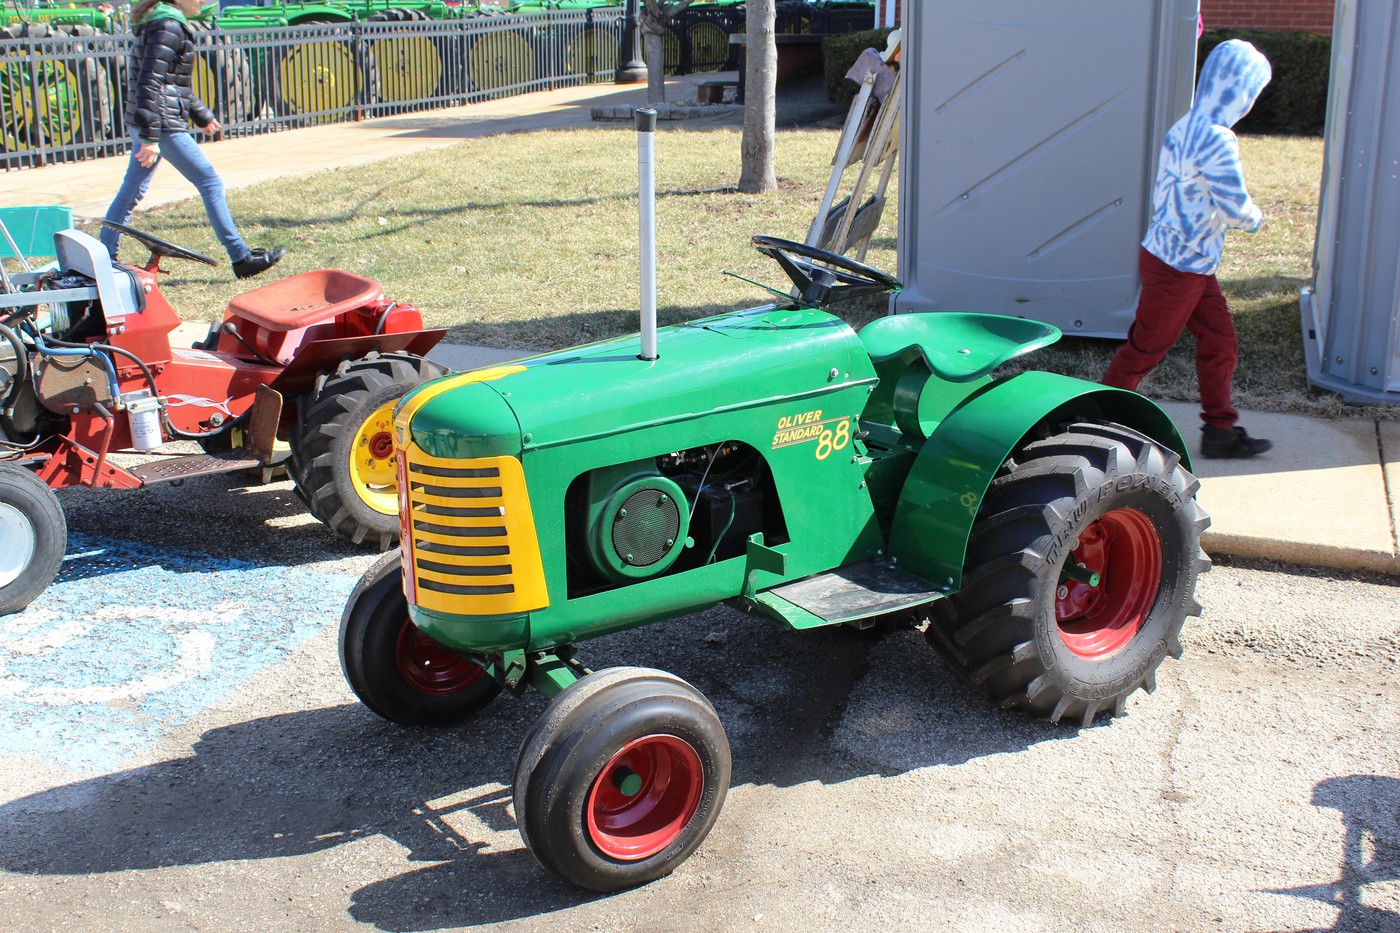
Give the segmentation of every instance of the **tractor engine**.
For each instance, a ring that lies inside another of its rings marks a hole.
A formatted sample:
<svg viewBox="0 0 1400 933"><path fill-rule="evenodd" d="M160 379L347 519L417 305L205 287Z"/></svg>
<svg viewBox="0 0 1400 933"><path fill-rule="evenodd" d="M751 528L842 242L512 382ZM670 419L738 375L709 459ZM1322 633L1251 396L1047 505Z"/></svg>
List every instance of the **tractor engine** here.
<svg viewBox="0 0 1400 933"><path fill-rule="evenodd" d="M568 582L571 598L716 562L743 554L748 537L762 531L770 542L787 540L767 463L753 447L734 440L668 453L654 458L592 470L575 479L565 496L570 561Z"/></svg>

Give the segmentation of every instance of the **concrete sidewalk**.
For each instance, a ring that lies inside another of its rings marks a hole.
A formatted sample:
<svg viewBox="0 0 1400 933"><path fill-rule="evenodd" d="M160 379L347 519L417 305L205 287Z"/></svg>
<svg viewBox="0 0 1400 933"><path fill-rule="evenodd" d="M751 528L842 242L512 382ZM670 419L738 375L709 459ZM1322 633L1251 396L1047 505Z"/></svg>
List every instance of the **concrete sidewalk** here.
<svg viewBox="0 0 1400 933"><path fill-rule="evenodd" d="M1214 520L1204 542L1208 553L1275 559L1299 564L1400 574L1396 529L1400 521L1400 423L1364 420L1329 422L1298 416L1244 412L1241 420L1253 434L1274 440L1275 450L1253 461L1196 460L1195 469L1202 482L1200 500ZM595 126L592 109L636 107L645 102L645 88L640 86L591 85L538 93L455 108L216 142L209 147L210 156L230 189L247 186L292 173L301 174L451 145L461 141L520 131ZM80 218L100 217L125 171L126 156L0 174L0 205L69 204ZM529 352L446 344L431 354L457 370L525 357ZM142 205L143 209L193 197L192 189L177 172L160 171ZM700 81L734 77L733 73L690 76L668 80L668 101L682 105L695 100ZM822 102L793 95L779 102L779 122L811 121ZM1164 404L1194 451L1198 448L1199 426L1195 405ZM737 108L716 107L695 118L712 123L738 123Z"/></svg>

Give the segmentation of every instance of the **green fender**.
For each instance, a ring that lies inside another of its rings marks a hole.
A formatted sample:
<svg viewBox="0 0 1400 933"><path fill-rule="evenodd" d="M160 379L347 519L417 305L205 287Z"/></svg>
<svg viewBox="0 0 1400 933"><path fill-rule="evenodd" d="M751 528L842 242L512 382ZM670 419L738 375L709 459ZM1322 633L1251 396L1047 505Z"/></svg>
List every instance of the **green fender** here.
<svg viewBox="0 0 1400 933"><path fill-rule="evenodd" d="M1149 400L1133 392L1109 388L1055 373L1026 372L993 384L972 396L944 420L924 445L903 486L891 529L890 554L902 569L939 586L955 589L960 587L968 538L983 498L999 468L1037 424L1065 419L1109 420L1137 430L1178 453L1189 469L1189 455L1182 437L1168 416Z"/></svg>

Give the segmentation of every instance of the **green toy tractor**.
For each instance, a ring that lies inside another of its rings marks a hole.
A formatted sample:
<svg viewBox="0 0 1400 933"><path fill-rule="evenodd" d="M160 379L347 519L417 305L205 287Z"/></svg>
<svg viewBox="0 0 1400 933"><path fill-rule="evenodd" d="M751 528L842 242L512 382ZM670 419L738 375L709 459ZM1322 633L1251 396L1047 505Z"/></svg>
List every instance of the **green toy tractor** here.
<svg viewBox="0 0 1400 933"><path fill-rule="evenodd" d="M720 813L730 779L730 747L714 708L694 687L662 671L630 667L591 671L573 654L576 642L727 602L792 629L874 626L892 615L915 618L958 676L1002 706L1087 727L1099 715L1117 715L1138 687L1150 691L1164 655L1180 656L1183 620L1200 612L1194 585L1209 563L1198 542L1207 524L1181 438L1167 416L1141 396L1043 372L993 375L1006 361L1059 339L1058 329L1027 320L959 312L882 317L857 332L824 308L840 299L899 288L895 279L862 263L786 240L755 236L755 246L778 262L796 287L769 304L618 339L435 380L406 395L394 414L402 544L368 571L348 601L340 633L341 661L350 686L370 710L398 723L441 726L462 723L504 690L540 689L553 700L523 740L514 777L514 812L526 845L546 868L578 885L607 892L669 874L699 846Z"/></svg>

